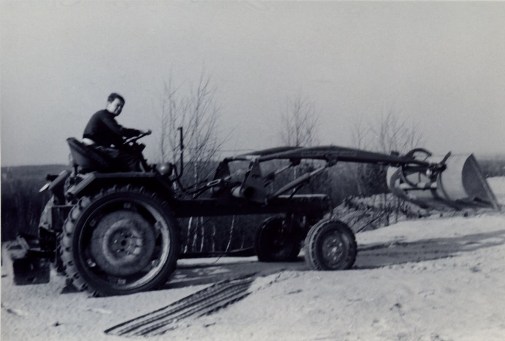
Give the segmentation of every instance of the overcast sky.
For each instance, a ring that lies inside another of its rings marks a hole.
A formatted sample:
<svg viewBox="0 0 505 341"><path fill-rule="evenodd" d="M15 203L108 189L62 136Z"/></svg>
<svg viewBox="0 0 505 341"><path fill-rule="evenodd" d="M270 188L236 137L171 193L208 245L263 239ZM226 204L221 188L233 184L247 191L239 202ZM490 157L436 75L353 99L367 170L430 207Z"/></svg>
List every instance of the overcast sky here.
<svg viewBox="0 0 505 341"><path fill-rule="evenodd" d="M321 144L351 145L350 129L358 120L371 123L388 111L416 124L426 140L425 147L439 153L447 152L505 153L505 3L344 2L239 2L97 1L58 0L48 1L1 1L0 85L2 165L66 163L69 151L65 139L70 136L80 137L90 115L103 108L108 94L115 90L126 97L126 105L118 121L125 126L152 130L156 133L144 140L149 146L147 154L153 161L159 123L157 119L163 82L172 77L177 84L191 85L197 82L202 70L206 71L216 89L215 99L220 108L219 133L229 137L224 150L265 148L279 145L280 117L287 99L302 95L316 104L319 124L318 137Z"/></svg>

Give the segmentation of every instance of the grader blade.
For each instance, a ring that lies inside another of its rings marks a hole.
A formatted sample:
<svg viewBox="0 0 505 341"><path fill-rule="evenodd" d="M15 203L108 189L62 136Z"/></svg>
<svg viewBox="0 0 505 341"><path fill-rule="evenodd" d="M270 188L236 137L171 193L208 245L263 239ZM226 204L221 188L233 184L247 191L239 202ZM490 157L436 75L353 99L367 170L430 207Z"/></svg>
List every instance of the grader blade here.
<svg viewBox="0 0 505 341"><path fill-rule="evenodd" d="M500 206L495 196L485 178L474 155L448 155L441 162L445 165L445 169L437 174L431 174L424 169L411 167L388 167L387 182L392 193L401 198L424 208L447 208L458 209L477 207L488 207L499 210Z"/></svg>

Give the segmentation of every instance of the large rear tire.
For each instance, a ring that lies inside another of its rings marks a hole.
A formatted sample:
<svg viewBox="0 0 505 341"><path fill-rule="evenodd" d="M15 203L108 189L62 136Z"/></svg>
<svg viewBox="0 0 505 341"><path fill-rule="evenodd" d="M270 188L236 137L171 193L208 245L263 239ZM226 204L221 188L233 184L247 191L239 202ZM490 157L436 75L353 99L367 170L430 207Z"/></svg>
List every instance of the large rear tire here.
<svg viewBox="0 0 505 341"><path fill-rule="evenodd" d="M257 231L255 245L258 260L262 262L283 262L296 260L301 248L301 241L297 234L297 227L295 221L291 222L291 226L287 225L290 224L282 217L270 217L265 220Z"/></svg>
<svg viewBox="0 0 505 341"><path fill-rule="evenodd" d="M357 253L357 245L353 231L343 222L334 220L322 220L311 228L305 240L305 258L309 267L315 270L343 270L351 268L355 261Z"/></svg>
<svg viewBox="0 0 505 341"><path fill-rule="evenodd" d="M176 222L168 206L155 195L142 189L127 186L107 189L92 197L84 197L72 208L65 223L61 244L61 257L65 267L65 272L69 281L79 290L87 290L100 295L123 295L152 289L165 284L175 268L179 252L179 243Z"/></svg>

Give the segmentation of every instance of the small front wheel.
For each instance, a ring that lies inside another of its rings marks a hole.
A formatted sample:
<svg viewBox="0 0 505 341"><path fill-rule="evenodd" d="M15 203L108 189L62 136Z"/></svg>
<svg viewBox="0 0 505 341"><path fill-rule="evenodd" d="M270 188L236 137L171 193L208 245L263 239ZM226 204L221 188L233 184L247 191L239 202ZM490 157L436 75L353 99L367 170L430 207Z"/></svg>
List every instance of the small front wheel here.
<svg viewBox="0 0 505 341"><path fill-rule="evenodd" d="M311 228L305 240L305 259L310 268L317 270L342 270L351 268L355 261L357 252L357 246L354 233L346 224L340 221L332 220L322 220Z"/></svg>

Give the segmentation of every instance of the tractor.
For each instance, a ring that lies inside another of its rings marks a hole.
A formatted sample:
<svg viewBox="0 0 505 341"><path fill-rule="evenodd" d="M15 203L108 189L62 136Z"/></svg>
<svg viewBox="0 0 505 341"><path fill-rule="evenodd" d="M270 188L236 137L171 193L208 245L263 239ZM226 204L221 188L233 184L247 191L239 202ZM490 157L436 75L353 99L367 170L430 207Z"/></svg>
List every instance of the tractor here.
<svg viewBox="0 0 505 341"><path fill-rule="evenodd" d="M488 205L498 208L496 199L483 177L473 156L446 156L436 162L427 150L415 149L403 156L397 153L387 154L334 146L304 147L278 147L225 158L218 165L211 180L185 188L180 182L184 169L184 152L182 128L180 128L180 164L163 163L154 165L147 162L142 153L145 146L137 141L151 132L125 140L125 144L139 159L141 171L128 171L121 168L98 150L75 138L67 139L72 158L72 168L55 175L47 175L48 183L41 189L50 191L51 196L42 213L38 228L38 236L31 238L19 236L11 252L16 284L48 283L51 265L66 276L67 282L79 290L87 290L97 295L124 295L159 287L169 281L180 255L181 240L178 223L178 218L256 214L269 215L261 224L256 234L255 249L259 261L266 262L289 261L296 259L303 246L307 264L313 270L344 270L353 267L357 253L357 243L352 229L332 215L332 206L327 194L299 194L300 190L316 176L339 162L370 163L389 166L388 184L394 195L424 205L442 204L457 208L467 205ZM276 189L270 185L283 173L307 160L317 160L317 166ZM282 160L286 166L266 172L263 165L271 160ZM236 163L247 164L241 171L234 171Z"/></svg>

